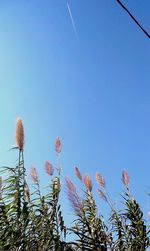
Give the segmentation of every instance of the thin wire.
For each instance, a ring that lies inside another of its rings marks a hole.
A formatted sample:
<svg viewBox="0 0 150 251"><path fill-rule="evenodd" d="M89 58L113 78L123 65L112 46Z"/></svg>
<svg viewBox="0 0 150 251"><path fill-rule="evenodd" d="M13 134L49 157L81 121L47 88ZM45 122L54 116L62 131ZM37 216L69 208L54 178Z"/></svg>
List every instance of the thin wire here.
<svg viewBox="0 0 150 251"><path fill-rule="evenodd" d="M141 25L131 13L124 5L120 0L116 0L118 3L128 14L137 25L144 33L150 40L150 35Z"/></svg>

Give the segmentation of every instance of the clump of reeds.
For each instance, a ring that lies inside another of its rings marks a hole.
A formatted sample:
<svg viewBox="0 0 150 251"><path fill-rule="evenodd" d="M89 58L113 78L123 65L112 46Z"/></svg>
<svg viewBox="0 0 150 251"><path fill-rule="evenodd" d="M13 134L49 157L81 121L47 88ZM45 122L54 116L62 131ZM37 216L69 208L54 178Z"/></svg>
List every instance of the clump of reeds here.
<svg viewBox="0 0 150 251"><path fill-rule="evenodd" d="M104 221L95 198L95 191L93 182L91 176L87 175L83 175L77 166L75 168L75 174L79 181L78 186L68 177L65 179L66 183L66 190L69 201L73 210L74 219L73 223L70 227L66 227L61 209L60 199L62 187L61 174L60 155L62 151L62 142L58 136L56 139L54 148L58 159L58 165L55 169L51 161L46 161L43 170L45 169L49 182L45 192L41 189L40 180L40 176L36 167L32 165L30 175L32 182L32 187L28 186L26 170L24 163L24 129L22 119L18 118L16 124L16 137L17 161L16 166L5 166L0 169L0 251L93 251L105 251L109 250L116 251L146 251L150 245L149 238L149 229L146 225L143 215L142 209L135 199L131 194L129 180L129 176L127 171L123 171L122 176L122 180L124 188L122 199L126 208L119 210L116 209L116 205L112 202L108 193L105 180L99 171L96 174L96 181L98 186L97 191L100 198L110 206L110 217L108 221ZM67 237L73 233L74 241L67 240Z"/></svg>

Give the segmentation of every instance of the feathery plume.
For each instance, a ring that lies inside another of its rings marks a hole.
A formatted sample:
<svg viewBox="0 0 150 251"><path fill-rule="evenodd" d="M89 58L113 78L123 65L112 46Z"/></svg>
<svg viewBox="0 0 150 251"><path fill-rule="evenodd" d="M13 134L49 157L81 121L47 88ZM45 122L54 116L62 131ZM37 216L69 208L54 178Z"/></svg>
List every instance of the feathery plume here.
<svg viewBox="0 0 150 251"><path fill-rule="evenodd" d="M52 176L54 171L53 166L50 162L46 161L45 166L46 173L50 176Z"/></svg>
<svg viewBox="0 0 150 251"><path fill-rule="evenodd" d="M55 149L56 153L60 154L62 149L62 146L61 141L59 137L57 137L56 140L55 145Z"/></svg>
<svg viewBox="0 0 150 251"><path fill-rule="evenodd" d="M81 182L82 180L82 176L80 172L80 171L76 165L75 170L75 174L78 178Z"/></svg>
<svg viewBox="0 0 150 251"><path fill-rule="evenodd" d="M88 190L89 191L91 192L92 190L92 182L89 176L87 174L84 178L84 184Z"/></svg>
<svg viewBox="0 0 150 251"><path fill-rule="evenodd" d="M100 173L97 172L96 175L96 180L99 185L105 188L106 186L105 180L103 178Z"/></svg>
<svg viewBox="0 0 150 251"><path fill-rule="evenodd" d="M76 188L74 184L73 183L70 178L66 177L65 179L66 183L66 188L67 186L68 191L70 191L74 193L76 192Z"/></svg>
<svg viewBox="0 0 150 251"><path fill-rule="evenodd" d="M67 191L67 195L72 207L77 214L78 215L80 215L81 217L82 212L82 208L83 208L81 199L80 198L78 194L75 186L71 180L68 177L65 179L66 183Z"/></svg>
<svg viewBox="0 0 150 251"><path fill-rule="evenodd" d="M30 199L30 192L28 184L26 182L25 189L25 195L27 200L29 201Z"/></svg>
<svg viewBox="0 0 150 251"><path fill-rule="evenodd" d="M16 125L16 143L19 149L19 150L23 150L24 146L24 129L23 125L22 118L19 117L17 120Z"/></svg>
<svg viewBox="0 0 150 251"><path fill-rule="evenodd" d="M126 187L127 188L129 188L129 176L127 171L123 171L122 176L122 180L124 184Z"/></svg>
<svg viewBox="0 0 150 251"><path fill-rule="evenodd" d="M100 198L107 202L107 198L103 191L100 189L97 190L99 197L100 195Z"/></svg>
<svg viewBox="0 0 150 251"><path fill-rule="evenodd" d="M34 182L32 183L37 183L39 181L37 171L35 167L33 165L31 168L31 173L30 173L32 181Z"/></svg>

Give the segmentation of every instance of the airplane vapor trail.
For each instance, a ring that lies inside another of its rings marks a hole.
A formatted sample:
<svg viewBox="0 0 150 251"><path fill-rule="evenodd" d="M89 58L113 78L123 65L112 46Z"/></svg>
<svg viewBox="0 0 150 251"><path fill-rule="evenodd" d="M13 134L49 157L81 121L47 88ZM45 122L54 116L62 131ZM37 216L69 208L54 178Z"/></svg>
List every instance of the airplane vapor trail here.
<svg viewBox="0 0 150 251"><path fill-rule="evenodd" d="M71 21L74 32L77 37L78 37L78 35L76 27L72 13L71 9L70 8L69 4L67 1L67 6L69 14Z"/></svg>

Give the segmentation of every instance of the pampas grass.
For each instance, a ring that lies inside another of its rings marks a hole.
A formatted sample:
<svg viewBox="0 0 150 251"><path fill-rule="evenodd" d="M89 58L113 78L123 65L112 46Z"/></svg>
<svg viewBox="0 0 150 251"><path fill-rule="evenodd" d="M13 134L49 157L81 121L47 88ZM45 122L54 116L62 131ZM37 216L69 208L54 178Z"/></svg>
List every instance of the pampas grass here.
<svg viewBox="0 0 150 251"><path fill-rule="evenodd" d="M82 175L78 167L75 167L75 176L81 181L77 187L74 183L71 178L67 177L65 185L68 201L71 205L74 220L71 226L66 226L64 221L63 214L61 210L60 197L65 197L62 193L60 159L60 154L62 151L62 144L59 136L55 142L55 149L58 159L58 166L55 174L52 163L46 160L44 168L49 179L49 183L47 187L46 194L43 195L40 189L40 180L35 166L31 167L30 176L34 186L31 192L26 179L26 169L24 163L24 129L22 119L18 117L16 125L16 140L18 157L16 166L5 166L0 168L0 251L93 251L105 251L109 250L116 251L146 251L150 245L149 233L149 229L143 217L143 213L140 206L129 190L129 175L127 171L123 171L122 176L122 180L124 187L122 198L124 206L123 210L117 210L111 201L110 197L106 191L106 183L102 175L97 172L95 176L98 187L97 191L100 198L110 206L110 216L108 221L105 221L94 197L95 193L92 179L87 175ZM67 215L68 211L63 213ZM147 216L150 217L150 212Z"/></svg>

